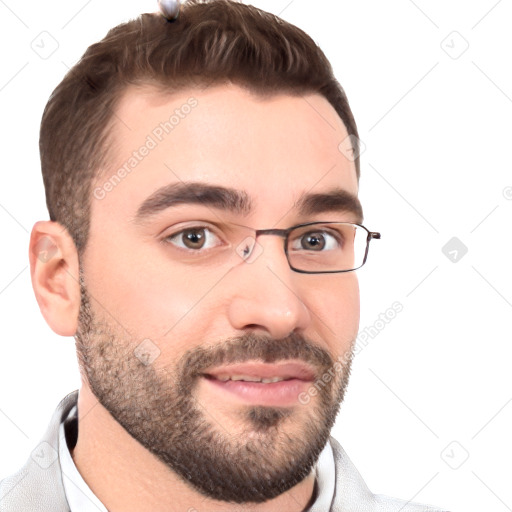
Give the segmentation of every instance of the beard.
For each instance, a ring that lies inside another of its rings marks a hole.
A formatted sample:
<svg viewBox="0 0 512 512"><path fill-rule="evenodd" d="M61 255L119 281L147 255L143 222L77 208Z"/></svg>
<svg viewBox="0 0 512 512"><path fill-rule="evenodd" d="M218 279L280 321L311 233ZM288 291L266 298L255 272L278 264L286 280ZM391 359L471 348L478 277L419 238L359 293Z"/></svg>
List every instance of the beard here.
<svg viewBox="0 0 512 512"><path fill-rule="evenodd" d="M114 322L101 321L94 315L80 268L81 302L77 332L75 338L81 374L100 403L128 433L194 490L207 498L232 503L262 503L276 497L294 487L309 475L328 440L347 387L353 352L343 355L342 369L326 382L321 376L333 373L334 360L328 352L295 333L281 340L250 332L211 346L195 346L183 354L173 365L159 366L157 357L151 364L136 356L139 340L135 341ZM236 418L242 428L233 434L213 419L206 407L197 400L196 388L204 370L218 365L255 360L270 363L298 358L316 369L316 396L305 405L298 402L294 407L242 405Z"/></svg>

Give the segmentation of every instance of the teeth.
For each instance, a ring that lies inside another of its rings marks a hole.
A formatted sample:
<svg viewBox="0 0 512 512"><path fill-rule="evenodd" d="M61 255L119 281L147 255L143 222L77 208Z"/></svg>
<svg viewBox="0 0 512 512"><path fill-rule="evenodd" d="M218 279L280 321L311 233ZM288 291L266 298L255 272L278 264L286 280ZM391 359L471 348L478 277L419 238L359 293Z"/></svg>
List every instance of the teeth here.
<svg viewBox="0 0 512 512"><path fill-rule="evenodd" d="M249 376L239 375L232 375L231 377L230 375L230 380L237 381L241 381L257 382L261 382L262 379L258 377Z"/></svg>
<svg viewBox="0 0 512 512"><path fill-rule="evenodd" d="M242 375L218 375L215 379L225 382L229 380L236 381L260 382L265 383L270 383L277 382L285 380L285 378L281 377L262 378L258 377Z"/></svg>
<svg viewBox="0 0 512 512"><path fill-rule="evenodd" d="M281 381L285 380L284 378L280 377L272 377L274 378L270 378L262 379L261 382L264 383L269 383Z"/></svg>

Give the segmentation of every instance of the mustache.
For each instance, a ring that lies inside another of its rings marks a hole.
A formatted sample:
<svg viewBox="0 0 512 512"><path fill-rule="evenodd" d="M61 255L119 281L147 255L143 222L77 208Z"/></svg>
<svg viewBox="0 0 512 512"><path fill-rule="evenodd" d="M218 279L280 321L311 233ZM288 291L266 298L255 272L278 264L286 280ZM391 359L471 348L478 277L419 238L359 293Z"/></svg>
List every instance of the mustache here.
<svg viewBox="0 0 512 512"><path fill-rule="evenodd" d="M230 338L221 343L211 346L196 347L186 352L180 359L178 363L182 375L186 375L191 379L196 379L207 367L246 362L252 360L260 360L266 363L272 363L294 359L299 359L313 366L320 372L325 372L334 364L334 360L328 351L309 341L298 333L294 333L282 339L276 339L270 336L251 333L245 333L242 335Z"/></svg>

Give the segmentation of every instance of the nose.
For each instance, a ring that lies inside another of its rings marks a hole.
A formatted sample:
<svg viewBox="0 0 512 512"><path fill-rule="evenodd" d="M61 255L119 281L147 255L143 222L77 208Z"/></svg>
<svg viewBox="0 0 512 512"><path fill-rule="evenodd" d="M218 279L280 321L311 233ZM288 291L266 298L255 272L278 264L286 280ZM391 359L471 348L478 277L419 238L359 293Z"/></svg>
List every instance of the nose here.
<svg viewBox="0 0 512 512"><path fill-rule="evenodd" d="M313 285L307 280L315 276L302 274L292 271L288 263L284 252L282 239L274 236L264 236L257 239L261 247L259 256L250 262L243 262L231 269L230 300L228 306L228 319L235 330L263 330L269 335L277 339L283 338L296 331L305 330L311 323L311 314L303 299L308 286Z"/></svg>

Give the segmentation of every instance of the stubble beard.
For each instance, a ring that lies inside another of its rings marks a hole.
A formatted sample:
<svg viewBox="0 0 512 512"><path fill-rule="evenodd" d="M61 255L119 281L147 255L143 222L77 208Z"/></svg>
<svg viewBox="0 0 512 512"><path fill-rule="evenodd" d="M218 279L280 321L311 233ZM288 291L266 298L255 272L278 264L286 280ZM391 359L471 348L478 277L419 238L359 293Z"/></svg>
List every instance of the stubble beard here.
<svg viewBox="0 0 512 512"><path fill-rule="evenodd" d="M197 492L210 499L235 503L264 503L291 489L309 475L328 440L346 390L350 373L352 352L343 359L341 372L335 372L335 377L326 382L320 378L327 373L333 374L334 360L327 351L295 334L282 340L250 333L210 346L192 347L173 366L158 366L158 358L151 364L143 364L133 352L141 340L134 341L111 321L100 322L93 313L89 297L80 272L81 303L78 328L75 338L80 370L98 401L129 434ZM239 416L240 430L231 433L213 420L207 405L199 402L195 393L202 370L212 366L257 359L268 363L288 359L301 359L317 369L317 380L312 384L318 391L306 406L298 402L295 407L241 406Z"/></svg>

